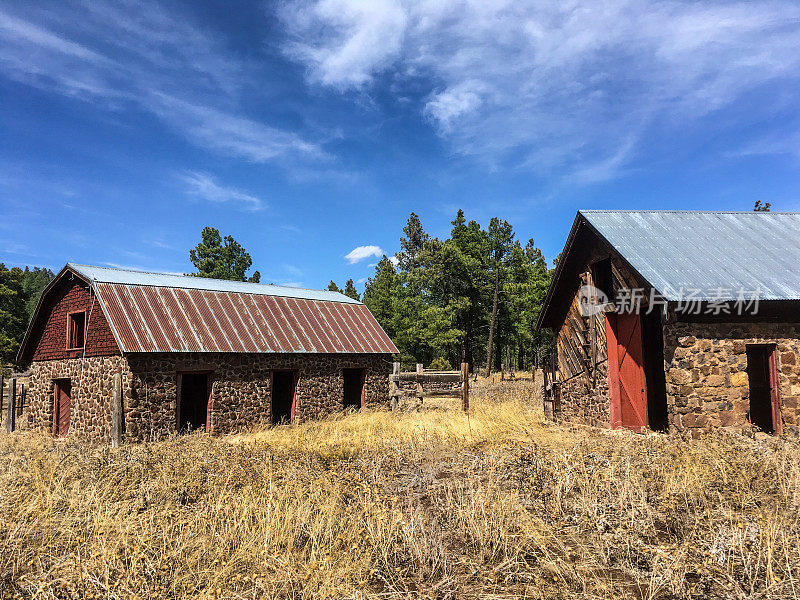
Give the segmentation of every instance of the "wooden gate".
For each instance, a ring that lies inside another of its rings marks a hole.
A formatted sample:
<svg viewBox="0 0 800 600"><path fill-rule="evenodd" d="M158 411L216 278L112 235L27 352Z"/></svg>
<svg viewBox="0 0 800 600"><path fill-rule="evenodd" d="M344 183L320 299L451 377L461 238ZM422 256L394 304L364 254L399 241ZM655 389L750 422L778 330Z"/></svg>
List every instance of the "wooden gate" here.
<svg viewBox="0 0 800 600"><path fill-rule="evenodd" d="M623 427L638 431L645 429L648 424L646 384L643 361L641 318L638 314L611 314L606 315L606 330L608 350L608 372L611 401L610 410L610 419L612 428Z"/></svg>

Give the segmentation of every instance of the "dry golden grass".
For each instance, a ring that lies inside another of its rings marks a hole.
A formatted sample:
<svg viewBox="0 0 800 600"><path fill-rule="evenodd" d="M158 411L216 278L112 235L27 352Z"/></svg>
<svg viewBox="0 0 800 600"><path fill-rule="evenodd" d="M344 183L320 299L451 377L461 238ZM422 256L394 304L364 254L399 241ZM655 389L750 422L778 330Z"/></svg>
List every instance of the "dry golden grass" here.
<svg viewBox="0 0 800 600"><path fill-rule="evenodd" d="M800 598L800 450L796 443L716 434L696 441L546 426L531 407L530 381L476 386L471 417L459 414L456 403L442 402L402 413L373 412L219 438L196 435L114 450L28 433L0 436L0 597L65 598L377 598L402 596L428 598Z"/></svg>

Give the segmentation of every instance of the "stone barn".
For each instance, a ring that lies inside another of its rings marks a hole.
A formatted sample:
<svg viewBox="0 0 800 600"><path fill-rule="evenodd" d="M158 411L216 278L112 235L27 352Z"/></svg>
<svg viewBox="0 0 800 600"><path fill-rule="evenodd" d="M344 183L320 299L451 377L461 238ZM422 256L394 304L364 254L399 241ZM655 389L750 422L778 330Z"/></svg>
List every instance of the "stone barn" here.
<svg viewBox="0 0 800 600"><path fill-rule="evenodd" d="M29 401L24 426L63 435L108 439L111 429L111 402L114 374L121 373L125 438L138 440L156 439L173 432L199 429L215 433L228 432L258 424L304 421L348 409L387 403L392 354L398 351L364 304L335 292L67 264L43 292L18 354L20 362L30 363Z"/></svg>
<svg viewBox="0 0 800 600"><path fill-rule="evenodd" d="M647 429L696 434L708 428L721 427L798 435L800 390L800 213L663 211L580 211L576 216L550 286L537 326L554 331L557 352L546 375L545 411L550 417L612 428Z"/></svg>

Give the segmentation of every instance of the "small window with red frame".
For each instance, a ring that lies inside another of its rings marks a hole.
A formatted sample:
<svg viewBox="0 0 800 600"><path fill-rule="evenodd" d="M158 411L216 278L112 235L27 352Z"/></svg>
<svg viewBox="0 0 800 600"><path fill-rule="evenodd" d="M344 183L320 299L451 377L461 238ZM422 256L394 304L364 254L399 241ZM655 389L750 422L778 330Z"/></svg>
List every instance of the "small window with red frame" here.
<svg viewBox="0 0 800 600"><path fill-rule="evenodd" d="M86 314L84 310L80 312L71 313L68 315L67 332L67 349L80 349L84 348L85 342L86 320Z"/></svg>

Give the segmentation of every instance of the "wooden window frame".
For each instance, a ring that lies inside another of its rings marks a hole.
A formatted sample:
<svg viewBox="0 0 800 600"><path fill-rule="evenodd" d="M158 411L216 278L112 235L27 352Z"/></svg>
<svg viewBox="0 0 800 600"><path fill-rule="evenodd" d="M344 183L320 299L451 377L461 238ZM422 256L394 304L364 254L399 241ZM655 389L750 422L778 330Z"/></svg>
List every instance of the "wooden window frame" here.
<svg viewBox="0 0 800 600"><path fill-rule="evenodd" d="M780 382L777 361L778 363L778 348L777 343L768 343L760 343L746 344L746 348L751 348L763 350L767 352L769 384L770 384L770 413L772 418L773 430L772 435L781 435L783 432L783 423L781 407ZM749 413L750 407L748 410L748 421L752 423ZM750 375L748 371L748 386Z"/></svg>
<svg viewBox="0 0 800 600"><path fill-rule="evenodd" d="M82 350L86 349L88 324L87 321L87 312L84 308L83 310L71 311L67 313L66 328L66 345L65 349L69 351L72 350ZM84 325L83 338L83 346L73 346L71 343L71 334L73 317L79 314L83 314Z"/></svg>
<svg viewBox="0 0 800 600"><path fill-rule="evenodd" d="M270 423L274 419L273 411L274 373L293 373L293 378L292 384L293 386L290 413L290 419L289 423L292 424L295 422L295 416L298 390L300 375L299 369L270 369L270 403L269 407L270 411Z"/></svg>
<svg viewBox="0 0 800 600"><path fill-rule="evenodd" d="M360 382L361 386L360 403L359 408L364 409L366 405L366 381L367 369L364 367L343 367L341 370L342 380L343 386L342 390L343 394L343 405L344 403L344 370L355 370L360 371Z"/></svg>

